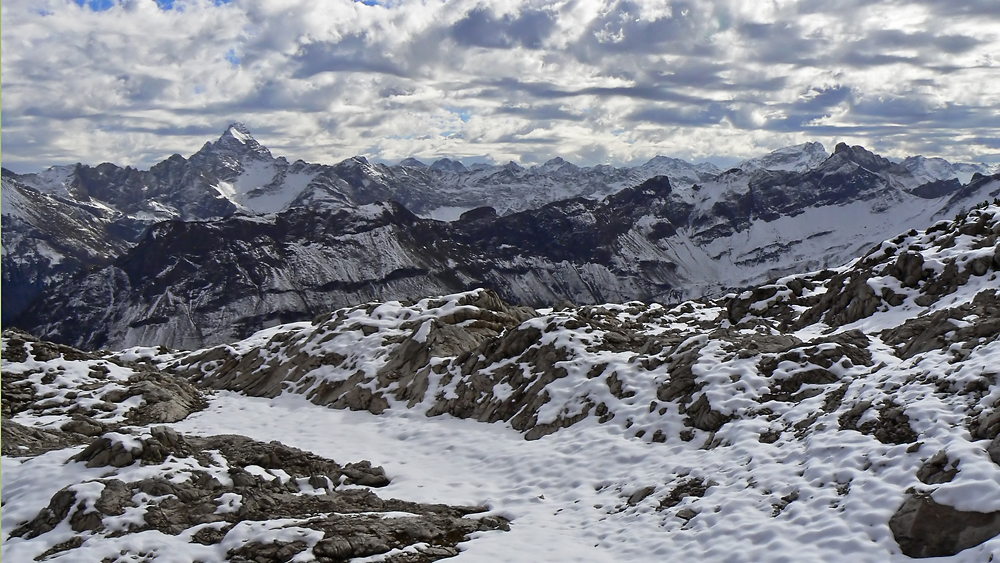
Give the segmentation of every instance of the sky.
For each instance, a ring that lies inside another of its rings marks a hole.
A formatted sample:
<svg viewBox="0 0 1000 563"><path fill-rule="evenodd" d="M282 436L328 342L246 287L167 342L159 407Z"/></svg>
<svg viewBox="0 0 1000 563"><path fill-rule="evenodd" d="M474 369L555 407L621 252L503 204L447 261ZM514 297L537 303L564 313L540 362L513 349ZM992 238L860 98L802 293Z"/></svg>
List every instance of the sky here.
<svg viewBox="0 0 1000 563"><path fill-rule="evenodd" d="M112 162L146 168L176 152L186 156L220 135L231 122L241 121L276 155L328 164L356 155L388 163L412 156L428 161L441 157L534 164L559 156L580 165L638 163L658 155L726 163L806 141L859 144L894 159L919 154L973 162L1000 162L1000 3L996 0L753 0L556 1L487 0L356 2L345 0L5 0L2 4L2 165L24 173L62 164Z"/></svg>

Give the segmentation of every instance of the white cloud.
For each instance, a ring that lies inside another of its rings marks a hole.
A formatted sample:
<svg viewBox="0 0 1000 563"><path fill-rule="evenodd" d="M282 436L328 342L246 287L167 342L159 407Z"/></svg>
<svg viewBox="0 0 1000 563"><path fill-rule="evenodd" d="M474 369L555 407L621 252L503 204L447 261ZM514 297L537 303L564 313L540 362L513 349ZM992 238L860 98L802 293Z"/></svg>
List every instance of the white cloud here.
<svg viewBox="0 0 1000 563"><path fill-rule="evenodd" d="M357 154L379 159L490 156L528 163L559 155L583 164L639 160L662 154L698 159L715 155L744 156L806 140L859 142L893 157L919 153L969 161L1000 152L1000 85L994 79L1000 42L1000 10L991 2L969 2L956 11L945 1L778 0L751 3L735 0L576 1L555 3L517 0L428 2L403 0L385 7L340 0L239 0L219 5L207 0L178 0L172 10L161 10L153 0L129 0L100 13L66 0L9 0L2 4L5 166L26 170L76 161L148 166L176 151L188 155L235 120L244 121L274 153L328 163Z"/></svg>

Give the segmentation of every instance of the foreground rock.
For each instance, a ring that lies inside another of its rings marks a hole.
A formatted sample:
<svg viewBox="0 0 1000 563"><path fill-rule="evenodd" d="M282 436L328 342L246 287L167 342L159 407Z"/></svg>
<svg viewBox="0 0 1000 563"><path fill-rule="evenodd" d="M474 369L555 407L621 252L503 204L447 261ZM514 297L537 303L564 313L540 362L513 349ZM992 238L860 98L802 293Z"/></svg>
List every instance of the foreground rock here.
<svg viewBox="0 0 1000 563"><path fill-rule="evenodd" d="M131 481L116 474L62 488L36 517L13 530L10 537L30 539L58 532L64 522L75 535L45 552L50 556L94 542L92 538L113 537L156 530L170 536L185 537L234 561L285 562L297 556L326 563L399 551L399 560L422 562L457 555L457 545L475 532L509 529L507 521L498 517L468 518L486 508L420 504L379 497L366 487L381 487L390 483L383 470L364 462L343 465L276 442L262 443L240 436L185 437L162 425L139 437L109 432L71 459L91 467L125 468L138 464L157 476ZM178 465L184 466L184 479L176 478ZM84 551L84 558L99 548Z"/></svg>
<svg viewBox="0 0 1000 563"><path fill-rule="evenodd" d="M890 527L904 554L917 558L949 556L979 544L1000 534L1000 511L988 513L969 511L962 511L936 503L928 494L912 495L907 499L889 522Z"/></svg>
<svg viewBox="0 0 1000 563"><path fill-rule="evenodd" d="M126 425L141 425L176 422L205 407L204 393L186 381L164 373L149 362L124 360L117 354L87 352L41 340L15 329L3 330L2 416L8 418L18 415L32 418L46 417L49 427L56 427L69 433L91 436Z"/></svg>

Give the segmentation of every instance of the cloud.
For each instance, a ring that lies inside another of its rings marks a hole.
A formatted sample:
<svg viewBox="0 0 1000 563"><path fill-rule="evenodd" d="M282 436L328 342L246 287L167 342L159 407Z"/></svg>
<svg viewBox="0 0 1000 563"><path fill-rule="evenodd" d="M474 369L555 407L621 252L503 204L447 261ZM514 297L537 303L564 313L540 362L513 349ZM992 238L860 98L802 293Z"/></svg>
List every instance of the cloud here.
<svg viewBox="0 0 1000 563"><path fill-rule="evenodd" d="M514 17L508 14L498 18L489 7L477 6L451 27L451 36L459 45L507 49L519 46L531 49L539 49L553 28L555 19L550 12L538 10L526 10Z"/></svg>
<svg viewBox="0 0 1000 563"><path fill-rule="evenodd" d="M838 140L865 145L897 158L918 152L959 160L996 159L1000 86L994 78L1000 63L1000 4L992 0L955 3L942 0L808 0L756 3L733 0L482 0L355 2L348 0L169 0L9 0L2 3L5 166L26 172L55 164L108 161L146 167L173 153L190 154L233 121L243 121L277 155L330 163L358 154L391 162L408 156L511 159L527 164L562 156L581 164L645 160L659 153L689 159L751 156L786 145L815 140L832 147Z"/></svg>

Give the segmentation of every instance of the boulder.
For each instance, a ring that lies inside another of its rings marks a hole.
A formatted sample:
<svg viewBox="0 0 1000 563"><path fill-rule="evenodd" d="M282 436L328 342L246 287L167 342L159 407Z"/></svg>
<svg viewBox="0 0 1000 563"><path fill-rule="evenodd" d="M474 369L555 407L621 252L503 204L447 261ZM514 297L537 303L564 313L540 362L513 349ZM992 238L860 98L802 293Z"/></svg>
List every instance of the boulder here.
<svg viewBox="0 0 1000 563"><path fill-rule="evenodd" d="M920 558L952 556L964 550L982 543L1000 534L1000 511L988 513L964 511L936 503L927 493L916 493L907 497L900 507L889 521L889 526L903 553L909 557Z"/></svg>

